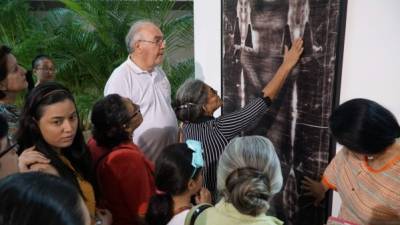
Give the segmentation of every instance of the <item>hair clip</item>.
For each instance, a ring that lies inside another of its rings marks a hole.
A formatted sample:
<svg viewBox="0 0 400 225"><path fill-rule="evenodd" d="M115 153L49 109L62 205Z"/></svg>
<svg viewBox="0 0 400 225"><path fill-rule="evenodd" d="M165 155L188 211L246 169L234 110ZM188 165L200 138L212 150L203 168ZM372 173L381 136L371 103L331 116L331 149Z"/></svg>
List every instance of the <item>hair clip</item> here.
<svg viewBox="0 0 400 225"><path fill-rule="evenodd" d="M194 168L194 170L191 176L192 179L195 174L196 170L203 167L204 166L204 162L202 154L203 152L202 145L201 147L201 142L194 140L186 140L186 143L189 149L193 150L192 157L192 162L191 164Z"/></svg>
<svg viewBox="0 0 400 225"><path fill-rule="evenodd" d="M179 106L178 105L178 109L186 109L190 107L191 106L195 106L196 104L190 102L188 103L183 104Z"/></svg>

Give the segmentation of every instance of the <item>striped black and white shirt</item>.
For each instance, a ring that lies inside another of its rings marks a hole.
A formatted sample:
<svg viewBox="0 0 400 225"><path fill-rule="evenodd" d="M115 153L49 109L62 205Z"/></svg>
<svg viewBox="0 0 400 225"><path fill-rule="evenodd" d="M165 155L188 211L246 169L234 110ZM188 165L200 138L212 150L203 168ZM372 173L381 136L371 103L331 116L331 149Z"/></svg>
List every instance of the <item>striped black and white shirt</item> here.
<svg viewBox="0 0 400 225"><path fill-rule="evenodd" d="M182 127L184 140L191 139L196 140L201 142L204 150L204 160L205 164L203 172L204 176L205 186L209 189L213 196L214 202L217 195L216 185L217 167L219 158L228 142L253 123L265 113L272 102L269 97L266 98L256 98L240 110L216 118L210 117L200 119L196 122L192 122L184 123Z"/></svg>

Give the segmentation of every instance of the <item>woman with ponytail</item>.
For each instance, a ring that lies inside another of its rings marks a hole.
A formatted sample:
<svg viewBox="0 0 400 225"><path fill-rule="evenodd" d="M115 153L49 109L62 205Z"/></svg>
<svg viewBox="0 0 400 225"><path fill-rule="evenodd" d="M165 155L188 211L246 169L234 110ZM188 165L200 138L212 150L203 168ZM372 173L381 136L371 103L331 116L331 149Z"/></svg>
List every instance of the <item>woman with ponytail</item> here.
<svg viewBox="0 0 400 225"><path fill-rule="evenodd" d="M217 187L223 198L213 207L206 209L200 214L198 212L200 208L193 208L186 218L185 225L210 225L214 224L243 225L280 225L284 223L274 217L265 215L269 207L269 199L281 190L283 180L281 171L280 162L273 145L267 138L259 136L236 137L229 142L220 158L217 173Z"/></svg>
<svg viewBox="0 0 400 225"><path fill-rule="evenodd" d="M202 187L203 183L203 178L202 173L203 163L201 143L193 140L187 140L187 142L170 145L164 149L159 157L156 161L156 168L155 177L158 193L151 198L146 218L148 225L183 225L187 214L192 207L191 198L196 195L195 200L197 204L204 203L211 203L211 196L208 190Z"/></svg>

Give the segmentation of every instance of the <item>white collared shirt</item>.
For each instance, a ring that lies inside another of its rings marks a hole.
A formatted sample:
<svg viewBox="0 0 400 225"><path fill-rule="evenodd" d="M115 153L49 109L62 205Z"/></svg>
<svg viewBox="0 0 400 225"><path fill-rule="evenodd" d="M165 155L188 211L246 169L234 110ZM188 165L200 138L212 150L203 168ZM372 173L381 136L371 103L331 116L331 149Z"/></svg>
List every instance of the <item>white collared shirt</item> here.
<svg viewBox="0 0 400 225"><path fill-rule="evenodd" d="M176 142L178 129L176 116L171 106L171 91L170 84L163 70L158 66L151 72L145 71L140 68L129 58L113 71L106 84L104 91L104 96L115 93L121 96L129 98L136 104L140 106L140 110L143 116L143 123L133 132L133 142L138 145L150 160L155 161L162 149L168 145Z"/></svg>

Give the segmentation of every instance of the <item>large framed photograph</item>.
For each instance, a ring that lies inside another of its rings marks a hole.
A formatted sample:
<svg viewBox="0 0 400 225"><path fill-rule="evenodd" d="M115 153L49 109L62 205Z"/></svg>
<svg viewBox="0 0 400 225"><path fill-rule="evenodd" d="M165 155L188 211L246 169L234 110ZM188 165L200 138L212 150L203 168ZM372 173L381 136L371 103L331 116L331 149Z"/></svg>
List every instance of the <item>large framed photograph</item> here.
<svg viewBox="0 0 400 225"><path fill-rule="evenodd" d="M273 142L281 162L284 184L281 192L271 199L270 213L290 225L299 225L304 224L311 225L324 224L330 210L330 203L329 198L322 205L315 207L312 198L306 195L301 188L301 181L306 176L319 180L330 159L334 156L334 143L329 136L328 123L329 116L332 110L338 103L341 68L344 40L345 20L347 1L341 0L222 0L222 91L224 103L223 113L228 113L240 109L255 97L260 95L262 89L271 79L283 60L284 46L290 47L294 39L301 37L304 41L304 52L299 62L291 73L269 111L250 129L245 134L254 134L266 136Z"/></svg>

